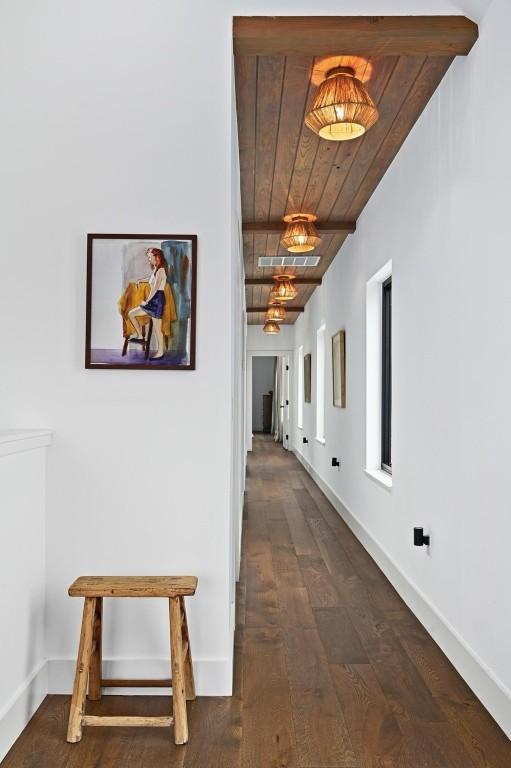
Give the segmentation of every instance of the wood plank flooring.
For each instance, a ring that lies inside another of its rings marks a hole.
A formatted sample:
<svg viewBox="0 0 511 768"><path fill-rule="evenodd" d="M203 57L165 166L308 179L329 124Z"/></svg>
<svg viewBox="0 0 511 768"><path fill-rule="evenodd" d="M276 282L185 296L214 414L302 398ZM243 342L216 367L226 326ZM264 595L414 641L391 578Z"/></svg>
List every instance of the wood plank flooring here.
<svg viewBox="0 0 511 768"><path fill-rule="evenodd" d="M177 748L167 729L87 728L81 743L69 746L65 741L69 697L49 695L3 762L0 768L510 768L511 743L504 735L290 452L262 437L257 439L249 461L241 575L238 591L235 678L235 695L231 698L200 698L189 705L190 744ZM112 697L88 705L93 714L163 715L169 707L166 697Z"/></svg>

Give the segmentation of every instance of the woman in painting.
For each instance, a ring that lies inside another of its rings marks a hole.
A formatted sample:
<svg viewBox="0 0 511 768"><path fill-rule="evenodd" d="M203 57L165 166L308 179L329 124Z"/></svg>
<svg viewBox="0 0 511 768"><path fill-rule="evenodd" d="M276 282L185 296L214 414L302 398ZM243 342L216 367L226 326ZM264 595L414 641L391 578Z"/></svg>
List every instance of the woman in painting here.
<svg viewBox="0 0 511 768"><path fill-rule="evenodd" d="M151 316L153 323L153 328L157 343L157 351L151 360L159 360L163 358L165 350L162 329L162 320L165 304L165 288L168 271L168 265L162 250L153 247L145 249L152 271L148 281L150 289L146 300L129 311L128 316L137 334L131 338L136 341L143 341L142 328L138 318L144 316Z"/></svg>

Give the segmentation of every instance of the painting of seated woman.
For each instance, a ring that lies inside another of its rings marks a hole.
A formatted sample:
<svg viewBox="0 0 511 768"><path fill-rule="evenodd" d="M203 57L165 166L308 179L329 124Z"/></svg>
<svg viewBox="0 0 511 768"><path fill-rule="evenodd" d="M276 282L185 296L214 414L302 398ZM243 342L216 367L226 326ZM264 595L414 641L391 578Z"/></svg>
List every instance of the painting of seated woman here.
<svg viewBox="0 0 511 768"><path fill-rule="evenodd" d="M86 344L86 368L176 369L191 370L195 368L195 312L197 239L195 235L120 235L88 234L88 241Z"/></svg>

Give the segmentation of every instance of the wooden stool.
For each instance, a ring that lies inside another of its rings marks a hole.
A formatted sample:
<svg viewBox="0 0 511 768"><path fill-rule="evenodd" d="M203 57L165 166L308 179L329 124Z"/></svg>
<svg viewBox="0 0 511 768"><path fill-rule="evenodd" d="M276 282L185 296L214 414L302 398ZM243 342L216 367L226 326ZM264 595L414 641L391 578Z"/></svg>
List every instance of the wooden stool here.
<svg viewBox="0 0 511 768"><path fill-rule="evenodd" d="M130 577L117 577L93 576L78 578L69 589L69 596L85 597L77 662L69 718L67 741L73 743L81 740L83 726L174 726L175 744L185 744L188 740L188 731L186 701L195 699L195 693L191 651L184 598L195 593L198 579L192 576ZM169 599L170 639L172 679L160 680L123 680L102 678L102 607L103 597L164 597ZM173 687L173 716L153 717L107 716L85 715L86 694L90 700L100 700L102 687Z"/></svg>
<svg viewBox="0 0 511 768"><path fill-rule="evenodd" d="M126 356L128 348L129 343L136 343L142 345L144 353L144 359L148 360L149 354L152 334L153 328L153 322L151 317L149 320L147 338L146 337L146 324L143 325L142 328L143 339L134 339L130 338L130 333L128 336L124 337L124 341L122 351L122 357Z"/></svg>

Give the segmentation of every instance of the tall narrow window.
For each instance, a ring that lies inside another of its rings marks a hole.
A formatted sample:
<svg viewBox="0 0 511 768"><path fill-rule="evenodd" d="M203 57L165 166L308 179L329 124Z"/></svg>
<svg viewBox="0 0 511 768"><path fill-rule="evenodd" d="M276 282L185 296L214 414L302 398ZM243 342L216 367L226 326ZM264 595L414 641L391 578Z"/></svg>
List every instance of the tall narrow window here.
<svg viewBox="0 0 511 768"><path fill-rule="evenodd" d="M297 361L298 359L298 373L297 377L298 385L297 410L297 425L299 429L303 429L303 411L304 389L304 361L303 346L300 346L298 350Z"/></svg>
<svg viewBox="0 0 511 768"><path fill-rule="evenodd" d="M388 277L382 284L382 371L381 424L381 468L388 473L392 473L391 434L392 387L392 343L391 339L392 321L392 277Z"/></svg>
<svg viewBox="0 0 511 768"><path fill-rule="evenodd" d="M322 326L317 332L316 369L316 437L318 441L325 443L325 326Z"/></svg>

